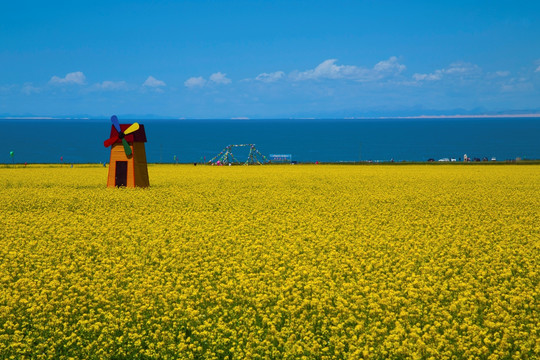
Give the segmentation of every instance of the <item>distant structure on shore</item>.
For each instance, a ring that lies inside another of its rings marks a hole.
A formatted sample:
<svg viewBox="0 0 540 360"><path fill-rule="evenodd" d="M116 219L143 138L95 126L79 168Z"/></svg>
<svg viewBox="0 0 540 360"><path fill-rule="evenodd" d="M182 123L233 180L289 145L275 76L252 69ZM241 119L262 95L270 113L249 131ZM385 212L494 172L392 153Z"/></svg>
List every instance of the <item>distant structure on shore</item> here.
<svg viewBox="0 0 540 360"><path fill-rule="evenodd" d="M269 162L267 158L256 149L255 144L233 144L226 147L217 155L208 162L209 164L216 165L237 165L241 164L248 165L253 165L257 164L261 165ZM249 153L246 161L242 163L236 159L232 152L232 148L241 148L244 147L249 147Z"/></svg>
<svg viewBox="0 0 540 360"><path fill-rule="evenodd" d="M271 162L284 163L292 163L292 154L270 154L269 156Z"/></svg>

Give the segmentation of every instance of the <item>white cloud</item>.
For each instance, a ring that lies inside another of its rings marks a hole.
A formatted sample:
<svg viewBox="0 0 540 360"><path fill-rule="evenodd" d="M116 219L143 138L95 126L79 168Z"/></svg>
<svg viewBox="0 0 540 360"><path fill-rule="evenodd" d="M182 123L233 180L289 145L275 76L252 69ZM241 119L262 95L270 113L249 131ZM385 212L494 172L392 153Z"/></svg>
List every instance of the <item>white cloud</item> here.
<svg viewBox="0 0 540 360"><path fill-rule="evenodd" d="M11 84L13 85L0 85L0 93L10 93L14 91L14 90L18 88L17 85Z"/></svg>
<svg viewBox="0 0 540 360"><path fill-rule="evenodd" d="M512 77L514 78L507 79L501 87L502 92L524 92L533 91L534 87L529 78L525 77Z"/></svg>
<svg viewBox="0 0 540 360"><path fill-rule="evenodd" d="M189 88L193 88L202 87L206 84L206 80L202 77L191 77L184 82L184 85Z"/></svg>
<svg viewBox="0 0 540 360"><path fill-rule="evenodd" d="M255 80L269 83L271 82L275 82L283 78L284 76L284 72L282 71L275 71L277 72L269 73L262 73L258 75L255 79Z"/></svg>
<svg viewBox="0 0 540 360"><path fill-rule="evenodd" d="M506 77L510 75L510 72L508 71L496 71L495 74L496 76L501 77Z"/></svg>
<svg viewBox="0 0 540 360"><path fill-rule="evenodd" d="M27 95L30 95L34 93L38 93L41 92L41 88L36 87L34 86L30 83L25 83L21 89L21 92Z"/></svg>
<svg viewBox="0 0 540 360"><path fill-rule="evenodd" d="M535 71L536 72L540 72L540 66L538 66Z"/></svg>
<svg viewBox="0 0 540 360"><path fill-rule="evenodd" d="M146 87L157 88L166 86L166 83L164 81L160 80L157 79L152 76L148 76L148 77L142 85Z"/></svg>
<svg viewBox="0 0 540 360"><path fill-rule="evenodd" d="M378 62L373 68L365 68L352 65L336 65L337 59L329 59L324 61L314 69L292 73L291 76L294 80L308 80L331 79L346 79L358 81L373 81L382 79L388 77L397 75L406 69L405 65L399 63L396 57L390 57L389 59Z"/></svg>
<svg viewBox="0 0 540 360"><path fill-rule="evenodd" d="M320 64L314 69L301 72L293 76L294 80L299 80L320 79L324 78L331 79L337 79L349 77L355 77L366 71L365 69L360 69L355 66L341 65L335 65L337 59L329 59L324 61Z"/></svg>
<svg viewBox="0 0 540 360"><path fill-rule="evenodd" d="M189 88L201 88L212 83L215 84L228 84L232 82L231 79L227 78L225 73L218 72L211 75L208 80L202 77L192 77L188 79L184 82L184 85Z"/></svg>
<svg viewBox="0 0 540 360"><path fill-rule="evenodd" d="M213 82L217 84L227 84L231 83L231 80L230 79L226 77L226 74L219 72L212 74L209 79Z"/></svg>
<svg viewBox="0 0 540 360"><path fill-rule="evenodd" d="M442 74L441 70L437 70L433 73L429 74L421 74L415 73L413 76L413 77L416 81L420 81L424 80L429 81L434 81L439 80L442 78Z"/></svg>
<svg viewBox="0 0 540 360"><path fill-rule="evenodd" d="M529 83L525 83L521 82L523 83L507 84L501 86L501 91L504 92L529 92L534 90L534 86Z"/></svg>
<svg viewBox="0 0 540 360"><path fill-rule="evenodd" d="M468 63L456 62L458 63L453 63L446 69L443 71L447 74L470 74L478 72L479 68L477 65Z"/></svg>
<svg viewBox="0 0 540 360"><path fill-rule="evenodd" d="M126 82L124 81L104 81L101 83L96 84L96 88L107 91L122 90L127 89L128 87Z"/></svg>
<svg viewBox="0 0 540 360"><path fill-rule="evenodd" d="M85 84L86 79L85 75L82 72L78 71L76 72L69 73L63 78L61 78L57 76L53 76L50 80L49 83L54 84L76 84L81 85Z"/></svg>
<svg viewBox="0 0 540 360"><path fill-rule="evenodd" d="M481 70L477 65L468 63L461 62L453 63L447 68L436 70L432 73L427 74L423 74L415 73L412 77L417 81L435 81L440 80L447 76L460 76L462 77L471 76L479 73Z"/></svg>
<svg viewBox="0 0 540 360"><path fill-rule="evenodd" d="M377 73L399 73L403 72L406 68L406 66L398 62L397 57L393 56L386 60L381 61L374 66L373 70Z"/></svg>

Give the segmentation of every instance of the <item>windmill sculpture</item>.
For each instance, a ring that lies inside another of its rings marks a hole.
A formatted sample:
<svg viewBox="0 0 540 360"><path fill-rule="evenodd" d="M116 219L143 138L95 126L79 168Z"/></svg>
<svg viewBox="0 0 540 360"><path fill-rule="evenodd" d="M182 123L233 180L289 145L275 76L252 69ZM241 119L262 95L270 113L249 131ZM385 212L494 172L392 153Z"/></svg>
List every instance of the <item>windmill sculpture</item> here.
<svg viewBox="0 0 540 360"><path fill-rule="evenodd" d="M118 187L122 186L129 187L148 187L149 183L145 147L146 137L143 125L137 123L129 124L119 124L117 116L113 115L111 119L112 124L110 138L104 141L104 146L107 147L111 146L111 150L107 184L108 187Z"/></svg>

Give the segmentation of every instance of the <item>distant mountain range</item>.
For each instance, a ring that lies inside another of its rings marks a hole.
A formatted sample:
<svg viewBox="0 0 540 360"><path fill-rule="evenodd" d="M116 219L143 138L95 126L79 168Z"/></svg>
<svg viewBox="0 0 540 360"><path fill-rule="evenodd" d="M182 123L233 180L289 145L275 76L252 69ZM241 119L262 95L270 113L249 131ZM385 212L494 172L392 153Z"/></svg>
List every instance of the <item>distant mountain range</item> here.
<svg viewBox="0 0 540 360"><path fill-rule="evenodd" d="M531 109L500 111L495 112L481 111L482 109L467 110L463 109L457 109L449 111L411 109L401 110L394 110L344 111L338 111L320 112L316 114L300 112L288 115L284 114L280 116L259 116L255 115L247 116L220 117L214 119L237 119L241 120L256 119L354 119L377 118L481 118L504 117L540 117L540 109ZM63 119L108 119L110 115L97 114L92 115L86 114L53 115L19 114L14 114L4 113L0 115L0 119L26 119L33 120L42 119L46 120ZM154 119L158 120L173 119L207 119L209 118L187 117L175 115L135 114L115 114L124 119L141 119L150 120Z"/></svg>

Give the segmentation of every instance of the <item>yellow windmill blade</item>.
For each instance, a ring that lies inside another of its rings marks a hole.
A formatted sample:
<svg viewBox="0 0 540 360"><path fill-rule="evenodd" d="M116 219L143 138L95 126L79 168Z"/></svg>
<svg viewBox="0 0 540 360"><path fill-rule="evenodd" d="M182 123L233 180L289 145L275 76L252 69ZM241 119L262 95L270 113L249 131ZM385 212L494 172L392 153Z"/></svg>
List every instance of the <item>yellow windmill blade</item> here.
<svg viewBox="0 0 540 360"><path fill-rule="evenodd" d="M134 132L138 130L139 129L139 125L138 123L134 123L128 127L123 133L126 135Z"/></svg>

